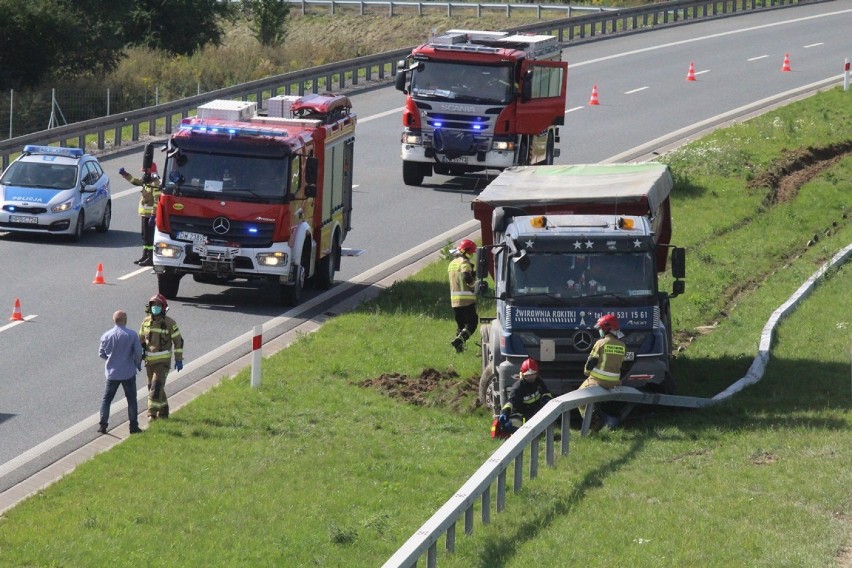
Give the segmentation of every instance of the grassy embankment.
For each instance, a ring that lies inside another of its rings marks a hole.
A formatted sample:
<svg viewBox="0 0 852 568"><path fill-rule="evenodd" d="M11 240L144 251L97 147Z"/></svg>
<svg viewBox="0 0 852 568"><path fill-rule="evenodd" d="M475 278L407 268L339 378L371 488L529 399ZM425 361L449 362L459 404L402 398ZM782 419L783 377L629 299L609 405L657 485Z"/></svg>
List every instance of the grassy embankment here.
<svg viewBox="0 0 852 568"><path fill-rule="evenodd" d="M494 452L486 411L473 405L479 357L471 352L455 356L447 343L455 326L446 300L445 263L437 263L352 314L341 316L265 362L262 389L251 390L247 370L138 436L89 462L0 518L0 566L378 566L386 559ZM509 497L507 510L468 538L459 533L456 555L439 554L440 566L831 566L851 561L852 451L849 372L852 281L849 265L835 272L780 329L765 379L724 405L695 412L665 412L586 439L573 438L572 454ZM666 157L679 180L674 195L675 242L688 248L688 293L674 301L675 329L684 346L675 368L682 394L712 395L747 372L766 318L824 261L852 241L852 226L848 220L852 165L848 147L852 116L849 94L836 89L707 137ZM748 184L790 162L791 151L845 142L846 154L793 193ZM446 373L433 390L414 397L420 405L387 394L412 391L425 368ZM386 374L404 374L396 388L386 392L362 383Z"/></svg>

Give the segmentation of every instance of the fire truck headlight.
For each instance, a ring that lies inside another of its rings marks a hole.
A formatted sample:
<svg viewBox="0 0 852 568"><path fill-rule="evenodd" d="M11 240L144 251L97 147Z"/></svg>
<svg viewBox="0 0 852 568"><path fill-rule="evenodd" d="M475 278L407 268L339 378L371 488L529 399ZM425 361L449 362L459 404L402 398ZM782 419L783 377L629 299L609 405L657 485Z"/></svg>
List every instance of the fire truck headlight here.
<svg viewBox="0 0 852 568"><path fill-rule="evenodd" d="M257 260L260 265L268 267L282 267L288 265L288 257L287 253L279 252L275 252L273 253L261 253L256 256Z"/></svg>
<svg viewBox="0 0 852 568"><path fill-rule="evenodd" d="M422 136L419 134L407 133L403 133L402 140L403 144L420 145L422 142Z"/></svg>
<svg viewBox="0 0 852 568"><path fill-rule="evenodd" d="M166 258L175 259L179 259L183 253L183 249L180 247L161 242L156 244L155 249L155 254L162 257Z"/></svg>
<svg viewBox="0 0 852 568"><path fill-rule="evenodd" d="M495 140L492 145L492 149L498 151L514 151L514 141L505 141Z"/></svg>

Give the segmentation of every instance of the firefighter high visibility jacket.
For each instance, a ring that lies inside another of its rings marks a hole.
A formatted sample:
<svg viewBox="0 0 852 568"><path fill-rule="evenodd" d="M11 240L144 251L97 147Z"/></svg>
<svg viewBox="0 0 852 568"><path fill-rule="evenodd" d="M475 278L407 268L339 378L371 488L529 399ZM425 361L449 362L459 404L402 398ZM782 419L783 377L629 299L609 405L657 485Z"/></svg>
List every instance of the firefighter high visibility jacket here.
<svg viewBox="0 0 852 568"><path fill-rule="evenodd" d="M591 351L585 367L588 376L600 381L620 381L621 374L621 368L626 352L626 345L612 333L608 333L596 342Z"/></svg>
<svg viewBox="0 0 852 568"><path fill-rule="evenodd" d="M451 261L448 267L448 273L450 288L451 306L454 308L474 304L476 300L473 287L475 278L473 266L469 259L463 254L460 254Z"/></svg>
<svg viewBox="0 0 852 568"><path fill-rule="evenodd" d="M175 361L183 361L183 346L184 342L177 324L174 320L167 316L156 316L148 315L143 321L139 333L140 340L143 346L146 365L154 365L160 363L171 364L173 349Z"/></svg>
<svg viewBox="0 0 852 568"><path fill-rule="evenodd" d="M532 382L523 379L519 379L515 381L510 390L508 402L501 409L502 414L510 415L513 413L519 413L523 416L525 420L529 419L549 401L553 398L551 393L540 377Z"/></svg>
<svg viewBox="0 0 852 568"><path fill-rule="evenodd" d="M141 186L141 194L138 208L138 212L141 217L150 217L154 215L155 208L160 196L160 191L159 180L153 179L151 183L146 184L142 179L130 176L128 180L133 186Z"/></svg>

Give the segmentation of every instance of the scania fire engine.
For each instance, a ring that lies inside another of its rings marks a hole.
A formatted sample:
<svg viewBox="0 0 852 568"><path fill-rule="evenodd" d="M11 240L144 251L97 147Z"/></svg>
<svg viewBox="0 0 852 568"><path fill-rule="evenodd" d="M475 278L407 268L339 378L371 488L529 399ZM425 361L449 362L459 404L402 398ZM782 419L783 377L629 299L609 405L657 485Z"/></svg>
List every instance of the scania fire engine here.
<svg viewBox="0 0 852 568"><path fill-rule="evenodd" d="M157 207L154 249L154 270L157 274L160 293L171 299L177 295L181 278L188 273L198 282L223 284L235 279L266 281L275 285L281 302L287 306L299 303L304 286L310 281L322 290L331 287L341 259L341 246L351 228L353 158L356 117L346 96L312 94L300 97L285 95L268 99L268 113L258 114L256 102L219 100L200 106L195 117L184 119L167 144L162 194Z"/></svg>
<svg viewBox="0 0 852 568"><path fill-rule="evenodd" d="M403 180L406 185L420 185L425 177L433 174L458 175L493 169L499 171L513 165L550 164L558 154L559 126L564 124L566 93L567 63L561 61L561 46L555 36L467 30L449 30L414 49L409 57L399 62L395 86L407 95L403 118L402 147Z"/></svg>

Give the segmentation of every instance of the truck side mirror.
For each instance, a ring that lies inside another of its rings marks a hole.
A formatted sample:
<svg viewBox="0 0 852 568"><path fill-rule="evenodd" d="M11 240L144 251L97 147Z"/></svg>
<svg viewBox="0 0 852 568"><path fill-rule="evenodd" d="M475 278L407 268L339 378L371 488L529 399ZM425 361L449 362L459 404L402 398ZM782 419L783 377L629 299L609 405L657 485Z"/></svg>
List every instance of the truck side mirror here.
<svg viewBox="0 0 852 568"><path fill-rule="evenodd" d="M680 295L684 293L685 289L685 282L682 280L675 280L673 283L673 287L671 297L675 297Z"/></svg>
<svg viewBox="0 0 852 568"><path fill-rule="evenodd" d="M675 279L681 279L685 278L685 249L683 248L674 247L671 254L672 270L672 274Z"/></svg>
<svg viewBox="0 0 852 568"><path fill-rule="evenodd" d="M407 73L403 70L399 70L396 74L395 79L395 86L396 90L400 91L407 94L406 86L405 85L407 77Z"/></svg>
<svg viewBox="0 0 852 568"><path fill-rule="evenodd" d="M532 85L533 71L530 69L528 69L525 74L522 82L521 93L521 101L526 102L532 99Z"/></svg>
<svg viewBox="0 0 852 568"><path fill-rule="evenodd" d="M481 281L487 277L488 273L489 250L483 247L479 249L477 254L476 271L476 278Z"/></svg>

